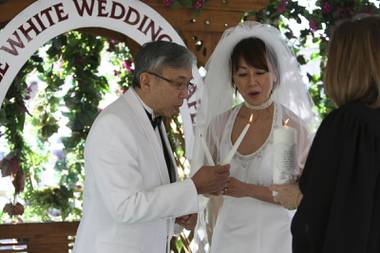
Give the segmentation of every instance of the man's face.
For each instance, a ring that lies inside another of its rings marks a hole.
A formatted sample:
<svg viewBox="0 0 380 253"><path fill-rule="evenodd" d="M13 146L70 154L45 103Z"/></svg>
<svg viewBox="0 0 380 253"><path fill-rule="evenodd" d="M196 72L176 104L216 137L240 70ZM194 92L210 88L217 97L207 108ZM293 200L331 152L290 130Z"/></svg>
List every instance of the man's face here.
<svg viewBox="0 0 380 253"><path fill-rule="evenodd" d="M174 68L166 67L159 73L147 72L151 75L153 84L152 87L152 98L154 101L155 106L154 111L162 116L171 117L179 112L179 107L183 104L183 100L188 97L188 84L193 77L191 68Z"/></svg>

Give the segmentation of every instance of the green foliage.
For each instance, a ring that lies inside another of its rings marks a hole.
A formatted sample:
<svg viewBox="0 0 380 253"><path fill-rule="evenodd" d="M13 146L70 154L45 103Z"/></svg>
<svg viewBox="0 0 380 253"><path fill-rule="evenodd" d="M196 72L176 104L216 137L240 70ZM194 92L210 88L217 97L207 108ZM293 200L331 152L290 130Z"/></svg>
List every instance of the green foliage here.
<svg viewBox="0 0 380 253"><path fill-rule="evenodd" d="M252 16L258 21L271 24L279 28L288 39L292 42L292 46L297 56L297 59L301 65L307 64L309 61L320 60L320 65L321 73L323 73L326 61L328 42L332 30L335 24L344 19L350 18L359 13L369 14L372 13L380 13L380 10L372 3L367 0L348 0L344 1L338 0L320 0L316 1L316 9L309 11L304 6L300 6L298 1L290 0L275 0L270 2L265 9L258 11L253 11L246 14L245 18ZM323 76L317 75L312 75L308 74L309 81L311 85L309 91L322 118L328 114L336 106L325 94L323 83ZM284 19L293 20L300 24L305 20L309 23L309 27L301 31L300 36L296 38L292 29L289 25L285 23ZM310 43L315 44L319 48L319 52L312 54L309 60L305 56L299 54L301 48L307 48Z"/></svg>
<svg viewBox="0 0 380 253"><path fill-rule="evenodd" d="M5 135L9 146L10 154L3 160L5 165L0 168L11 172L16 189L23 189L25 183L27 190L19 196L27 203L24 218L36 220L41 219L79 219L81 214L80 204L82 197L81 191L84 177L84 156L83 152L85 139L92 124L99 111L99 104L104 95L110 91L107 78L99 74L98 69L100 65L102 52L107 48L112 56L112 62L118 70L118 81L121 85L120 89L125 89L128 85L132 76L131 56L124 43L108 42L102 38L76 32L69 32L53 39L38 52L34 54L21 70L10 87L0 112L0 123L6 128ZM67 126L71 131L71 135L61 138L64 149L57 155L58 159L55 165L56 175L59 180L59 186L41 190L38 186L41 182L40 177L45 170L45 166L53 154L49 149L50 143L49 139L60 130L59 122L61 118L67 118ZM28 86L27 79L28 75L33 72L38 74L39 78L45 82L46 86L33 101L35 108L30 114L26 109L25 102L29 100L31 95L32 85ZM27 134L36 134L36 143L32 148L26 141ZM25 133L26 122L34 127L31 133ZM48 214L57 209L55 216ZM44 62L40 55L45 53ZM16 194L12 203L16 203Z"/></svg>
<svg viewBox="0 0 380 253"><path fill-rule="evenodd" d="M28 206L33 214L38 216L42 221L57 220L57 218L64 221L71 213L80 211L75 209L73 202L73 198L74 196L73 191L64 186L61 186L56 188L48 188L40 190L25 192L24 196L27 202Z"/></svg>
<svg viewBox="0 0 380 253"><path fill-rule="evenodd" d="M100 53L103 48L104 42L100 39L93 36L83 35L79 33L69 33L65 41L59 40L58 45L53 42L53 46L61 46L60 55L63 61L65 75L72 75L74 82L64 97L65 104L69 111L64 114L69 120L68 126L72 131L72 136L67 138L63 141L67 151L74 151L76 147L83 148L83 141L87 135L91 125L98 113L98 105L102 97L108 90L107 78L97 75L97 69L100 64Z"/></svg>
<svg viewBox="0 0 380 253"><path fill-rule="evenodd" d="M39 56L35 54L24 65L14 80L7 93L0 112L0 124L6 128L5 134L10 150L9 154L4 158L0 167L3 173L5 170L11 171L10 175L15 189L14 193L14 197L11 204L16 206L16 195L23 191L25 186L25 178L30 178L31 172L30 168L27 165L30 148L25 142L23 135L23 133L26 115L30 115L25 105L25 100L28 99L28 94L26 78L28 73L34 70L41 71L42 69L42 60ZM31 188L30 184L26 184L27 189ZM10 216L15 215L10 212Z"/></svg>
<svg viewBox="0 0 380 253"><path fill-rule="evenodd" d="M126 91L129 86L132 82L133 73L132 60L132 56L126 44L124 43L117 43L113 40L108 41L109 46L107 51L111 52L111 61L115 68L113 75L117 77L119 87L120 86L123 92Z"/></svg>

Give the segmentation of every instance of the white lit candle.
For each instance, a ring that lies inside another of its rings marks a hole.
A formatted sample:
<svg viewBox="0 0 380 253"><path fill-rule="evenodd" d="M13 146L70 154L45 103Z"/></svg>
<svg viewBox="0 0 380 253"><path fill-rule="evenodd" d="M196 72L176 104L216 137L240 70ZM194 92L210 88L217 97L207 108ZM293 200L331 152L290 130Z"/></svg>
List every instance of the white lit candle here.
<svg viewBox="0 0 380 253"><path fill-rule="evenodd" d="M273 184L282 184L291 183L295 177L296 167L297 166L296 159L296 130L286 125L288 121L286 119L284 126L279 128L275 129L273 135L274 152L273 177Z"/></svg>
<svg viewBox="0 0 380 253"><path fill-rule="evenodd" d="M210 152L207 145L205 140L202 134L200 137L202 147L208 163L208 165L215 166L215 164Z"/></svg>
<svg viewBox="0 0 380 253"><path fill-rule="evenodd" d="M225 159L223 160L222 165L229 164L230 164L232 159L234 155L237 151L246 134L247 133L252 121L253 115L252 113L249 120L249 121L242 131L241 133L235 142L232 148L228 154L227 155Z"/></svg>

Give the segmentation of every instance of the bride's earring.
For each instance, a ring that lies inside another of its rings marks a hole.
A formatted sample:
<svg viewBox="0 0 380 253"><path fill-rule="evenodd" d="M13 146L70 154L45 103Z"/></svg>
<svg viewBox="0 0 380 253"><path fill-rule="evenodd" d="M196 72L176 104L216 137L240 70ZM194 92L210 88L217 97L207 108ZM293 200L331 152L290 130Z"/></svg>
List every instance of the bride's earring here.
<svg viewBox="0 0 380 253"><path fill-rule="evenodd" d="M273 77L273 80L272 85L273 83L272 91L273 93L273 89L277 87L278 85L277 81L278 81L277 75L274 73L272 73Z"/></svg>
<svg viewBox="0 0 380 253"><path fill-rule="evenodd" d="M233 81L232 82L232 86L234 90L234 95L237 96L238 90L237 86L235 85Z"/></svg>

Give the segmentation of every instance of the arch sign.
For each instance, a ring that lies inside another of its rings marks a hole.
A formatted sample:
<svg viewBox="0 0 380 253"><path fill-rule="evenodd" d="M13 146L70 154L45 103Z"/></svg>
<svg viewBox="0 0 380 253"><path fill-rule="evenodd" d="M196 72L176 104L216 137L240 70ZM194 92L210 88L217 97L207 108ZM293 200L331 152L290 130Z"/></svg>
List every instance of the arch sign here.
<svg viewBox="0 0 380 253"><path fill-rule="evenodd" d="M182 45L185 45L183 41L173 27L156 11L141 1L137 0L39 0L29 6L12 19L0 32L0 108L9 87L17 74L21 68L34 52L54 37L74 29L89 27L99 27L119 32L133 39L141 45L150 41L162 40L175 42ZM183 120L186 144L186 150L191 152L191 146L193 135L193 123L195 119L195 112L198 99L196 89L194 89L187 100L180 109L181 115ZM194 65L193 72L195 83L202 84L202 80L198 71Z"/></svg>

